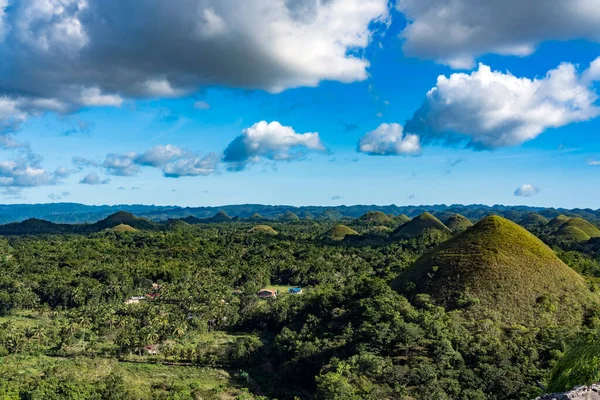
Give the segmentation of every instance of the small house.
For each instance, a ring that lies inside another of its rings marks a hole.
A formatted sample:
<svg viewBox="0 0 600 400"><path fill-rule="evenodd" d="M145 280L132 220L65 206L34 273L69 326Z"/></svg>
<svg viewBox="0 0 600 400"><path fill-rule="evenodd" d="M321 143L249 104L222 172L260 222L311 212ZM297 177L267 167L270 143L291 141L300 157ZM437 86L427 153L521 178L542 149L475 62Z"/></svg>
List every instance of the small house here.
<svg viewBox="0 0 600 400"><path fill-rule="evenodd" d="M125 304L137 304L141 301L145 299L145 297L134 296L125 301Z"/></svg>
<svg viewBox="0 0 600 400"><path fill-rule="evenodd" d="M160 353L158 345L149 345L144 347L144 351L149 355L157 355Z"/></svg>
<svg viewBox="0 0 600 400"><path fill-rule="evenodd" d="M289 294L296 295L302 294L303 292L302 288L289 288L288 291Z"/></svg>
<svg viewBox="0 0 600 400"><path fill-rule="evenodd" d="M271 298L276 298L277 296L277 290L273 289L263 289L258 292L257 296L260 298L266 299Z"/></svg>

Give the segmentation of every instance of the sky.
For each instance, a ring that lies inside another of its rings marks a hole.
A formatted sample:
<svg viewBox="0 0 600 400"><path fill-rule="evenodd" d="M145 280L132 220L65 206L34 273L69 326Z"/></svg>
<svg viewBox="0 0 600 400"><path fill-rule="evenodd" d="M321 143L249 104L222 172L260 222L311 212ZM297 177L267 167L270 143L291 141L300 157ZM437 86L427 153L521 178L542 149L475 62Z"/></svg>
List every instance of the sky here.
<svg viewBox="0 0 600 400"><path fill-rule="evenodd" d="M78 202L88 204L141 204L203 206L249 203L301 205L383 204L496 204L598 209L600 204L600 0L505 0L244 0L0 0L0 203Z"/></svg>

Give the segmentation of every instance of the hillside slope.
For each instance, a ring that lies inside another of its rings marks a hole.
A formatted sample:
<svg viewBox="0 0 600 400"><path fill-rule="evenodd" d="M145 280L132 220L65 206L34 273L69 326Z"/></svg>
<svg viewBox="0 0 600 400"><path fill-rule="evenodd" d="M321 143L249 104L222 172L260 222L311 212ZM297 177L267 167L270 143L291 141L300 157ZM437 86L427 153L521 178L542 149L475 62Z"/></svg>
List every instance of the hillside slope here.
<svg viewBox="0 0 600 400"><path fill-rule="evenodd" d="M564 263L539 239L520 226L499 216L486 217L473 227L444 243L420 259L392 283L395 289L409 294L424 293L431 295L435 302L449 309L465 308L476 318L491 318L511 324L516 323L526 325L538 323L552 324L557 323L576 323L582 320L586 306L596 301L582 277Z"/></svg>

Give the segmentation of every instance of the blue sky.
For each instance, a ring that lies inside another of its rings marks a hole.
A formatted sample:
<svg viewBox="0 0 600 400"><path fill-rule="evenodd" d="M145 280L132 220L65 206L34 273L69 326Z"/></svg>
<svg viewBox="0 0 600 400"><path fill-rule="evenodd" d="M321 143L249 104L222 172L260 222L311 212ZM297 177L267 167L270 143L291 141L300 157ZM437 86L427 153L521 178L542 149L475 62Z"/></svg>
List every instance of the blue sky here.
<svg viewBox="0 0 600 400"><path fill-rule="evenodd" d="M82 0L0 0L0 58L7 61L0 69L0 188L4 203L69 201L91 204L135 203L192 206L249 203L305 205L470 203L598 208L600 161L600 105L596 97L600 71L600 22L600 3L590 12L580 0L559 6L566 10L545 11L526 21L513 16L519 6L461 0L449 7L443 0L429 1L426 9L415 0L327 0L270 1L248 0L243 11L233 0L176 0L165 17L159 2L129 1L131 7L147 7L129 18L118 1ZM173 33L166 44L159 39L171 28L188 23L195 28ZM101 19L112 24L109 36L97 22ZM255 13L263 19L261 30L250 20ZM477 27L475 35L463 29Z"/></svg>

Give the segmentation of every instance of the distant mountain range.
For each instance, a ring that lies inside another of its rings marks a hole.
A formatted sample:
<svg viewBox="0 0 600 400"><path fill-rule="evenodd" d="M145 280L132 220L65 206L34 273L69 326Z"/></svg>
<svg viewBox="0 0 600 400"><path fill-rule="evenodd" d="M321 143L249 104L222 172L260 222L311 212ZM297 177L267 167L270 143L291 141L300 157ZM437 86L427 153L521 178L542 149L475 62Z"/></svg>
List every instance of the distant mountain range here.
<svg viewBox="0 0 600 400"><path fill-rule="evenodd" d="M480 205L424 205L420 206L372 205L360 205L328 207L324 206L304 206L300 207L281 205L266 205L252 204L230 205L215 207L184 207L141 205L92 206L74 203L54 203L52 204L28 204L0 205L0 224L23 221L31 218L62 224L70 224L95 223L121 211L154 221L165 221L169 219L203 219L224 220L228 218L249 218L257 215L264 219L291 220L291 216L303 219L330 220L342 220L346 218L356 218L368 212L379 211L389 215L399 215L404 214L412 218L427 211L442 220L455 213L460 214L474 221L478 220L490 214L497 214L514 221L520 220L530 213L535 212L550 220L562 214L573 217L581 217L596 224L600 224L600 210L584 209L571 209L496 205L492 206Z"/></svg>

